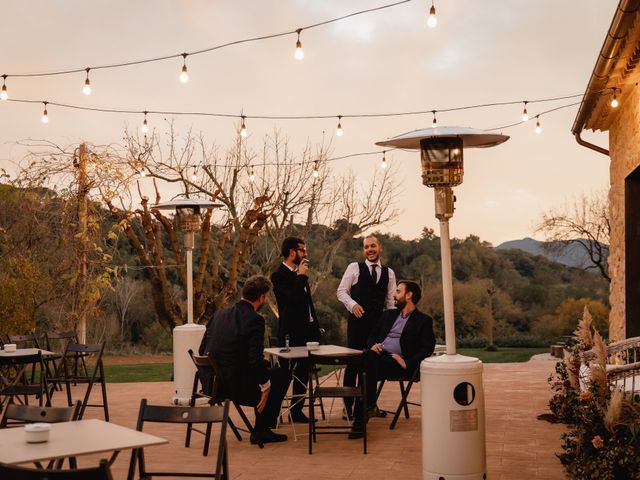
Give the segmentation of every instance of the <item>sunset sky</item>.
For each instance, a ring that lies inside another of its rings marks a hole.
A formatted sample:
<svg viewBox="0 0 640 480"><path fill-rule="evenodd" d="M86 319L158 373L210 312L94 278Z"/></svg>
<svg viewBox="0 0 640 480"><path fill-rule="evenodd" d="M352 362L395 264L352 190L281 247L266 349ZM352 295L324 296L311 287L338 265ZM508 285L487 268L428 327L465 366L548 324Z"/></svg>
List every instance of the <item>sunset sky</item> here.
<svg viewBox="0 0 640 480"><path fill-rule="evenodd" d="M294 60L295 35L224 48L188 59L190 82L179 83L180 59L116 69L91 72L92 95L81 94L85 74L35 78L7 78L9 97L118 109L222 112L252 115L340 115L442 109L482 103L530 100L583 93L618 2L613 0L436 0L438 27L426 27L430 1L415 1L301 32L305 60ZM287 31L361 10L388 4L393 0L230 0L204 1L36 0L3 2L0 23L2 35L0 74L32 73L130 61L197 50L240 39ZM570 131L578 106L541 116L542 134L534 134L535 120L502 131L512 139L497 148L465 151L465 183L456 189L456 212L451 222L451 236L476 235L495 244L531 235L543 212L608 185L609 158L577 145ZM49 107L49 124L41 124L42 106L0 101L0 166L13 173L25 152L14 142L32 137L67 144L84 140L96 144L119 143L125 127L139 127L142 116L83 112ZM292 121L247 120L251 146L260 151L264 135L277 128L290 137L290 145L297 151L333 135L331 157L378 150L374 142L432 124L432 115L343 120L344 136L335 138L336 119ZM388 163L399 164L402 183L398 205L403 213L395 223L382 229L415 239L425 225L437 229L432 191L421 185L418 153L396 152L387 155ZM523 109L521 104L438 114L438 124L491 128L519 121ZM180 116L175 121L180 130L192 128L223 147L232 145L237 120ZM351 168L365 183L380 164L381 155L332 162L337 174ZM527 106L531 116L572 100ZM608 135L587 133L585 138L606 148ZM165 128L162 116L149 117L153 128Z"/></svg>

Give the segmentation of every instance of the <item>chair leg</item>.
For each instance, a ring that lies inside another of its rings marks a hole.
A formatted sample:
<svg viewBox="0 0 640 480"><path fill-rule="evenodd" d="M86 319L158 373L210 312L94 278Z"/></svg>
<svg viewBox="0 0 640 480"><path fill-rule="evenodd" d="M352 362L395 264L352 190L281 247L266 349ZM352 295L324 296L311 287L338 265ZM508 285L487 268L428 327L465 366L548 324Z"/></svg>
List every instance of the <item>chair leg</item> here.
<svg viewBox="0 0 640 480"><path fill-rule="evenodd" d="M105 418L105 421L109 422L108 402L107 397L106 384L102 360L100 360L100 364L99 368L100 374L100 380L102 392L103 405Z"/></svg>
<svg viewBox="0 0 640 480"><path fill-rule="evenodd" d="M229 417L228 421L228 424L230 428L234 434L238 441L242 441L242 437L237 427Z"/></svg>
<svg viewBox="0 0 640 480"><path fill-rule="evenodd" d="M206 427L204 443L203 450L203 456L208 456L208 453L211 435L212 425L212 423L207 423Z"/></svg>
<svg viewBox="0 0 640 480"><path fill-rule="evenodd" d="M407 419L409 419L409 415L408 406L406 401L405 386L403 381L401 380L399 383L400 386L401 398L404 398L403 405L405 417Z"/></svg>
<svg viewBox="0 0 640 480"><path fill-rule="evenodd" d="M378 383L378 387L377 387L375 399L377 404L378 399L384 386L385 382L385 380L383 379Z"/></svg>
<svg viewBox="0 0 640 480"><path fill-rule="evenodd" d="M325 412L323 402L321 397L318 397L322 420L326 420ZM314 370L313 374L314 374L316 386L320 385L318 373L319 372Z"/></svg>
<svg viewBox="0 0 640 480"><path fill-rule="evenodd" d="M402 397L389 428L394 429L396 425L400 415L403 409L405 410L405 415L407 419L409 418L407 400L410 392L413 385L413 381L409 381L405 389L402 382L400 382L401 385Z"/></svg>

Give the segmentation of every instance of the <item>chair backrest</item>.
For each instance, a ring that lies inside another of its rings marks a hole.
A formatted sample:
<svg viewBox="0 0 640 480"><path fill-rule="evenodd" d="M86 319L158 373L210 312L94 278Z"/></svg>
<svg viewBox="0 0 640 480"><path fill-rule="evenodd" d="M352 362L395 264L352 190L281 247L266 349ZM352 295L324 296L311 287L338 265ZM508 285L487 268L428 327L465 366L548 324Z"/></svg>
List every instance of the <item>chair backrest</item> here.
<svg viewBox="0 0 640 480"><path fill-rule="evenodd" d="M58 370L55 376L58 377L61 375L71 379L75 377L84 377L101 378L103 372L102 357L104 350L104 343L92 344L68 343L65 349L61 360L58 365ZM82 374L77 373L77 364L79 358L84 368ZM93 369L87 369L87 363L93 364Z"/></svg>
<svg viewBox="0 0 640 480"><path fill-rule="evenodd" d="M57 350L58 352L63 351L68 343L79 343L77 332L73 331L64 331L62 332L45 332L45 341L46 349L52 351L56 351L56 347L60 347Z"/></svg>
<svg viewBox="0 0 640 480"><path fill-rule="evenodd" d="M356 355L352 354L336 355L325 355L317 354L312 351L309 351L309 360L311 365L322 365L345 366L352 366L358 368L363 368L365 361L365 354L360 354Z"/></svg>
<svg viewBox="0 0 640 480"><path fill-rule="evenodd" d="M22 345L30 342L30 347L36 348L40 349L40 344L36 335L34 331L32 333L21 335L10 335L12 334L7 335L9 343L13 343L18 345Z"/></svg>
<svg viewBox="0 0 640 480"><path fill-rule="evenodd" d="M43 407L32 405L25 405L13 403L8 404L4 414L0 423L0 428L6 428L11 420L16 422L11 422L11 426L15 423L19 425L26 423L44 422L49 423L56 423L72 421L77 419L81 405L81 401L77 401L74 406L68 407Z"/></svg>
<svg viewBox="0 0 640 480"><path fill-rule="evenodd" d="M0 464L0 478L4 479L19 480L113 480L107 460L102 459L97 467L86 468L66 470L50 470L34 469L4 464Z"/></svg>
<svg viewBox="0 0 640 480"><path fill-rule="evenodd" d="M198 355L194 354L192 349L189 349L188 352L197 370L196 374L200 381L204 394L211 397L211 403L220 403L225 399L221 397L221 389L222 383L221 371L218 365L210 355Z"/></svg>

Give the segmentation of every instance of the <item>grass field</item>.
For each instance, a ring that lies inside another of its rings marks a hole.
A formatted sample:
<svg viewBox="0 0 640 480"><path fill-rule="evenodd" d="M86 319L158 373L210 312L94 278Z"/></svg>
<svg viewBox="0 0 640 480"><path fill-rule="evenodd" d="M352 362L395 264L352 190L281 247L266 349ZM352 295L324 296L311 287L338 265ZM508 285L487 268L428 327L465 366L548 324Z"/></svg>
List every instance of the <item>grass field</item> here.
<svg viewBox="0 0 640 480"><path fill-rule="evenodd" d="M120 365L105 365L105 373L108 382L116 383L135 382L147 382L170 381L172 372L172 364L142 364ZM485 363L527 362L533 354L548 353L548 348L518 348L504 347L495 352L488 352L483 349L471 349L467 348L459 349L458 353L469 356L477 357Z"/></svg>

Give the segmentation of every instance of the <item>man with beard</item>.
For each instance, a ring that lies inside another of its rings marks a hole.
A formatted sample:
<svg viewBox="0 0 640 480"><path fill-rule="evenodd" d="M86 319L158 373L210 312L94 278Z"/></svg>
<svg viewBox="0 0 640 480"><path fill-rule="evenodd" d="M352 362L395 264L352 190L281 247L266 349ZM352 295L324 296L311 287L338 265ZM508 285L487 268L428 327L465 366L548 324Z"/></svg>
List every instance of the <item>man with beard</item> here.
<svg viewBox="0 0 640 480"><path fill-rule="evenodd" d="M355 419L349 438L362 438L362 425L375 405L375 401L377 382L383 379L404 377L409 379L424 358L428 357L433 353L435 346L435 339L431 317L419 311L416 306L421 297L421 290L417 283L403 280L398 283L394 297L396 308L385 311L368 339L368 349L365 353L366 357L365 362L367 370L367 398L368 412L362 412L362 406L360 402L356 402L354 414Z"/></svg>
<svg viewBox="0 0 640 480"><path fill-rule="evenodd" d="M337 298L345 306L349 313L347 328L347 346L354 349L363 350L367 347L367 341L371 332L376 325L385 308L390 309L394 308L394 295L396 288L396 278L393 270L381 264L380 258L383 248L379 240L374 235L368 235L363 241L364 262L354 262L348 265L337 290ZM350 365L344 372L344 386L356 386L356 372ZM347 416L351 418L353 399L347 398L345 402Z"/></svg>
<svg viewBox="0 0 640 480"><path fill-rule="evenodd" d="M281 346L305 346L308 341L319 341L320 331L311 295L308 279L309 269L305 241L296 237L289 237L284 239L281 249L281 253L284 260L277 270L272 273L271 277L277 302L279 319L278 337ZM299 423L308 423L308 418L302 411L308 378L308 359L295 360L293 371L293 394L291 411L292 421ZM281 360L281 364L286 368L289 363Z"/></svg>
<svg viewBox="0 0 640 480"><path fill-rule="evenodd" d="M250 439L252 444L259 444L286 441L288 436L273 432L271 428L275 426L282 402L289 385L289 376L287 371L279 368L269 369L265 365L263 348L265 328L265 319L257 313L266 300L266 295L271 288L271 282L264 276L256 275L248 278L243 287L241 300L234 305L216 312L209 323L203 340L204 354L210 355L220 367L222 379L222 394L242 405L254 406L256 414L254 432Z"/></svg>

